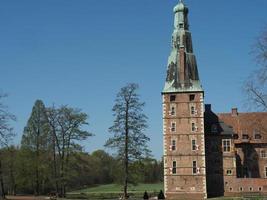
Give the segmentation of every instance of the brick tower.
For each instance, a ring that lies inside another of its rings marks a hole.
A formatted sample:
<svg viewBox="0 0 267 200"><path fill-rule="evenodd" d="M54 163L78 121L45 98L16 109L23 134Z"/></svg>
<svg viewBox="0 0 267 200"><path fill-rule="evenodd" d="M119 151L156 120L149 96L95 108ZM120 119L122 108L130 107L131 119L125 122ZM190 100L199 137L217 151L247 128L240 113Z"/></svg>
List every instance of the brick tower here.
<svg viewBox="0 0 267 200"><path fill-rule="evenodd" d="M163 99L163 119L164 151L164 186L165 194L167 199L203 199L207 198L206 185L205 142L204 133L204 93L199 79L197 65L195 56L193 52L191 34L189 30L188 17L188 9L181 0L174 8L174 31L172 35L172 49L168 61L168 66L166 82L162 93Z"/></svg>

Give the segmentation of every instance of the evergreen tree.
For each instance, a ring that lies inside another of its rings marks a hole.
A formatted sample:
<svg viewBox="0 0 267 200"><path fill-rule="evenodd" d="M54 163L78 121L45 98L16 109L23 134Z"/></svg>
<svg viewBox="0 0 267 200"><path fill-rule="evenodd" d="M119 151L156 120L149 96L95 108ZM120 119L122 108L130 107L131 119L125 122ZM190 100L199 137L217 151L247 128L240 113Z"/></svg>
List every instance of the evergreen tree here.
<svg viewBox="0 0 267 200"><path fill-rule="evenodd" d="M138 85L132 83L122 88L117 95L114 106L112 110L115 118L113 126L110 127L109 130L114 136L108 139L105 145L107 147L117 149L118 156L123 160L124 166L124 199L129 198L127 193L129 178L129 162L140 159L146 157L149 153L147 143L150 139L143 133L147 127L147 117L143 112L143 108L145 103L141 102L137 93Z"/></svg>
<svg viewBox="0 0 267 200"><path fill-rule="evenodd" d="M48 120L44 103L40 100L37 100L34 105L32 111L31 115L24 130L21 143L21 147L25 149L29 154L29 160L31 157L32 167L34 168L32 172L33 172L34 185L35 185L34 189L34 193L39 196L40 192L40 185L43 180L42 179L43 174L42 173L46 165L46 161L43 157L49 148L49 127Z"/></svg>

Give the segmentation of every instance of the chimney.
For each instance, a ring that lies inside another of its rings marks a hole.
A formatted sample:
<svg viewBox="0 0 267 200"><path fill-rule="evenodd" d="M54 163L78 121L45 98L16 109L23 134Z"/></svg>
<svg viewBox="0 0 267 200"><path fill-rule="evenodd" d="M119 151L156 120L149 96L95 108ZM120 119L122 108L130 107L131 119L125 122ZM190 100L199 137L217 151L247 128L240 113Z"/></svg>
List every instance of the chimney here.
<svg viewBox="0 0 267 200"><path fill-rule="evenodd" d="M205 104L205 112L211 112L211 104Z"/></svg>
<svg viewBox="0 0 267 200"><path fill-rule="evenodd" d="M238 109L236 108L232 108L232 116L237 116L238 114Z"/></svg>

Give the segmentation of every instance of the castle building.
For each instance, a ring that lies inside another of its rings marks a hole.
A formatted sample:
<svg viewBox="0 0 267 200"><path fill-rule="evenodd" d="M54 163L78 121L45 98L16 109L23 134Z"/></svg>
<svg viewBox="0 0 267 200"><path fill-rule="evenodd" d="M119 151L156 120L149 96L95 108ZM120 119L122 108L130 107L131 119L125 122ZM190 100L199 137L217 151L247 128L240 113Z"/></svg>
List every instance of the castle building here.
<svg viewBox="0 0 267 200"><path fill-rule="evenodd" d="M267 194L267 129L262 128L267 124L267 113L238 113L237 109L232 109L231 113L216 114L212 112L211 105L204 105L204 91L201 85L199 77L196 59L193 50L191 34L189 30L188 14L189 10L181 0L174 8L174 30L172 36L172 49L168 61L167 75L164 88L162 92L163 110L164 176L164 188L166 199L205 199L209 196L239 196L252 193Z"/></svg>

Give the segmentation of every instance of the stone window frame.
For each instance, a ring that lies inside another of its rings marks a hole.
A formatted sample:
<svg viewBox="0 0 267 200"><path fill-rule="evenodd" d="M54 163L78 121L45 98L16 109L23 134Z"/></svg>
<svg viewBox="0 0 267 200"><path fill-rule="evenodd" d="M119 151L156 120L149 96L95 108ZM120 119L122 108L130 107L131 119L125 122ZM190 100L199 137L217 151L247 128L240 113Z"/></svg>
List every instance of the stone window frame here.
<svg viewBox="0 0 267 200"><path fill-rule="evenodd" d="M192 173L193 175L197 175L198 173L197 161L195 160L193 160L192 163Z"/></svg>
<svg viewBox="0 0 267 200"><path fill-rule="evenodd" d="M232 170L231 169L227 169L226 171L226 175L231 176L232 174ZM228 172L229 172L229 173L228 174Z"/></svg>
<svg viewBox="0 0 267 200"><path fill-rule="evenodd" d="M171 151L176 151L176 148L177 144L175 143L177 143L175 139L171 139Z"/></svg>
<svg viewBox="0 0 267 200"><path fill-rule="evenodd" d="M197 124L193 119L191 122L191 132L197 132L198 130Z"/></svg>
<svg viewBox="0 0 267 200"><path fill-rule="evenodd" d="M177 174L177 169L176 171L177 166L177 162L178 161L174 160L172 162L172 169L171 167L172 174Z"/></svg>
<svg viewBox="0 0 267 200"><path fill-rule="evenodd" d="M243 187L241 187L243 186L239 187L239 191L243 192Z"/></svg>
<svg viewBox="0 0 267 200"><path fill-rule="evenodd" d="M248 188L251 193L253 191L253 187L252 186L248 186L250 187Z"/></svg>
<svg viewBox="0 0 267 200"><path fill-rule="evenodd" d="M172 132L176 132L176 122L175 121L171 121L170 128L171 133Z"/></svg>
<svg viewBox="0 0 267 200"><path fill-rule="evenodd" d="M265 165L264 168L264 173L266 179L267 177L267 165Z"/></svg>
<svg viewBox="0 0 267 200"><path fill-rule="evenodd" d="M172 116L176 116L176 111L177 105L175 103L171 103L170 106L169 115Z"/></svg>
<svg viewBox="0 0 267 200"><path fill-rule="evenodd" d="M198 112L197 109L197 107L195 103L191 103L189 104L190 116L196 116Z"/></svg>
<svg viewBox="0 0 267 200"><path fill-rule="evenodd" d="M262 186L258 187L258 191L262 191L262 187L260 187Z"/></svg>
<svg viewBox="0 0 267 200"><path fill-rule="evenodd" d="M193 151L197 151L198 149L197 141L196 138L192 138L191 141L191 150ZM193 145L193 141L195 141L194 143ZM195 148L194 149L194 147L195 147Z"/></svg>
<svg viewBox="0 0 267 200"><path fill-rule="evenodd" d="M230 153L231 151L231 147L232 143L231 145L231 139L222 139L222 149L224 153ZM229 144L225 143L223 142L229 142Z"/></svg>

